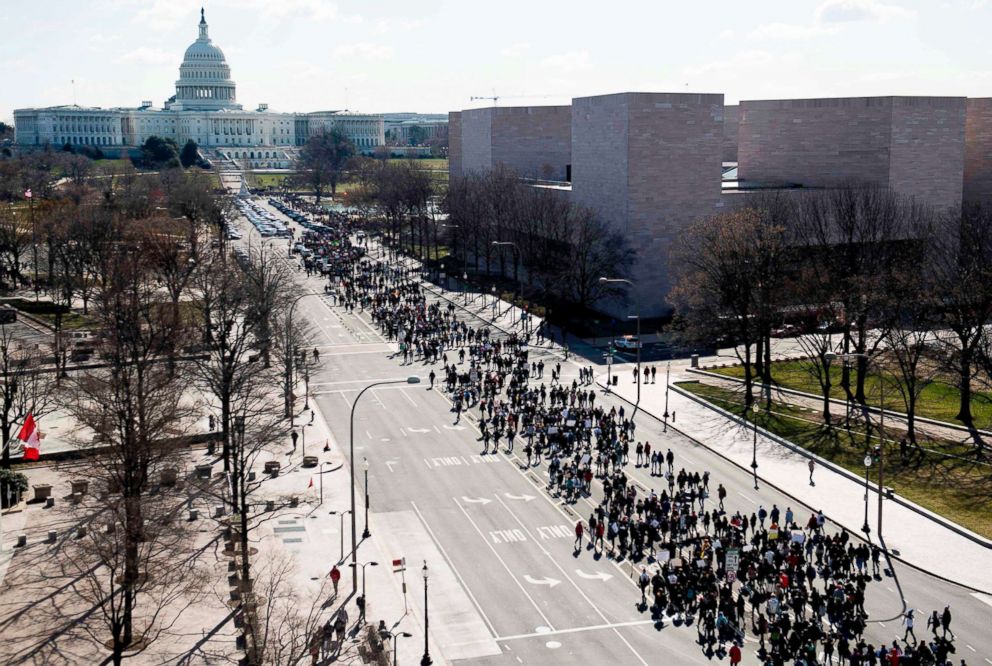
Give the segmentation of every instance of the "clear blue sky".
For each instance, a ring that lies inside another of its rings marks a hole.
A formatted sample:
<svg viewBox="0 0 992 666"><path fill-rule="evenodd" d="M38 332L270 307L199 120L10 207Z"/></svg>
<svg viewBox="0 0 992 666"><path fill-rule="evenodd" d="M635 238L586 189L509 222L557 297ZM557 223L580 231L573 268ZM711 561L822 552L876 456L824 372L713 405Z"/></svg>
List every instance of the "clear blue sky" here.
<svg viewBox="0 0 992 666"><path fill-rule="evenodd" d="M487 104L468 101L471 95L502 95L501 105L566 103L571 97L628 90L723 92L729 104L741 99L895 94L992 96L992 69L988 31L992 23L992 0L771 0L687 2L680 0L623 1L469 0L206 0L206 15L214 42L224 50L236 81L239 101L249 108L264 101L274 110L303 111L344 108L373 112L400 111L439 112ZM148 98L158 106L173 93L183 51L196 37L200 2L193 0L0 0L0 119L11 120L13 108L72 103L74 78L77 103L96 106L135 105Z"/></svg>

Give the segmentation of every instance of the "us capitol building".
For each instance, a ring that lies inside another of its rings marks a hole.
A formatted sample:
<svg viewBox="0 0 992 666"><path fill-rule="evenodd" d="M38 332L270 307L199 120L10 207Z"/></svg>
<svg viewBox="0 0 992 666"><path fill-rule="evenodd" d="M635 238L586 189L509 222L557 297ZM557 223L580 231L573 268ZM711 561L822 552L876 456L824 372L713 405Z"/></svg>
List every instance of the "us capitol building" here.
<svg viewBox="0 0 992 666"><path fill-rule="evenodd" d="M301 145L314 133L335 128L343 132L354 144L358 152L369 153L385 143L383 115L359 114L337 111L322 111L307 113L282 113L269 111L267 105L261 103L255 111L245 110L237 101L235 84L222 50L211 42L202 8L198 37L185 51L175 95L158 110L148 101L135 108L105 108L70 106L19 109L14 111L16 144L27 146L93 146L108 154L118 154L140 146L151 136L174 139L180 148L191 138L205 155L235 161L247 168L288 168Z"/></svg>

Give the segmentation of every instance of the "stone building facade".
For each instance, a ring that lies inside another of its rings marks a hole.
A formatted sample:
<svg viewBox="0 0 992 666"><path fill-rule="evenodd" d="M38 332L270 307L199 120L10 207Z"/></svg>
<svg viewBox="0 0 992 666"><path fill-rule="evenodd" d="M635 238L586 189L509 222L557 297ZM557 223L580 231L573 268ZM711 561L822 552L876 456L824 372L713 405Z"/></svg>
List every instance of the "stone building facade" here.
<svg viewBox="0 0 992 666"><path fill-rule="evenodd" d="M723 94L626 93L573 99L572 112L572 202L591 208L626 235L637 256L631 279L635 284L625 311L638 313L645 317L665 314L669 309L664 300L674 280L668 268L669 252L681 233L694 220L719 212L725 204L720 189L723 142Z"/></svg>
<svg viewBox="0 0 992 666"><path fill-rule="evenodd" d="M969 98L966 105L965 136L965 152L963 197L965 202L992 206L992 98Z"/></svg>
<svg viewBox="0 0 992 666"><path fill-rule="evenodd" d="M565 181L571 158L571 106L544 106L539 107L495 107L465 110L459 114L457 132L453 125L453 119L449 115L449 159L458 152L461 172L487 171L502 163L524 178L542 180ZM459 146L457 151L451 147L453 143Z"/></svg>
<svg viewBox="0 0 992 666"><path fill-rule="evenodd" d="M462 144L461 111L453 111L448 113L449 151L449 178L457 178L462 176L464 171L462 164Z"/></svg>
<svg viewBox="0 0 992 666"><path fill-rule="evenodd" d="M739 105L725 105L724 110L724 126L723 130L724 138L722 157L723 162L738 162L738 136L740 113L740 109Z"/></svg>
<svg viewBox="0 0 992 666"><path fill-rule="evenodd" d="M737 168L740 180L765 184L794 184L806 187L831 187L853 182L872 182L919 199L939 208L959 206L962 199L965 145L965 97L860 97L853 98L741 101Z"/></svg>

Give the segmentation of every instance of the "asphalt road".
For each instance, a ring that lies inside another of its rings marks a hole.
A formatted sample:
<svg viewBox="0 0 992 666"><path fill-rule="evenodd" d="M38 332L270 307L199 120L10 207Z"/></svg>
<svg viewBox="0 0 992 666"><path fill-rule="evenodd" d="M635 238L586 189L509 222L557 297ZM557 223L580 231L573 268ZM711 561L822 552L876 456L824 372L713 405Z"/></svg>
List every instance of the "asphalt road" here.
<svg viewBox="0 0 992 666"><path fill-rule="evenodd" d="M431 632L448 659L477 664L518 663L709 663L696 641L695 627L658 626L639 608L632 564L573 550L575 520L588 517L593 503L585 499L571 507L546 494L544 467L527 468L515 454L483 455L472 416L456 424L448 398L424 384L413 386L401 384L368 391L356 411L355 444L360 526L364 493L360 460L369 459L370 532L394 553L416 563L425 558L432 572ZM297 308L315 324L314 343L321 351L321 367L311 376L311 391L341 447L349 442L349 411L357 393L369 383L418 375L425 381L430 368L419 363L402 366L366 316L346 314L321 295L302 300ZM918 609L917 633L922 636L929 611L951 603L958 659L992 664L992 636L989 631L992 599L896 563L895 570L909 606ZM766 486L755 492L750 474L711 452L643 413L637 416L637 438L675 452L677 468L711 472L711 489L721 482L728 489L727 509L751 512L760 504L793 508L802 523L810 511ZM872 621L866 636L876 644L902 637L900 596L894 577L887 576L869 586L866 605ZM663 484L631 462L627 471L644 490ZM546 364L562 361L565 383L577 376L578 366L542 349ZM624 403L600 392L596 400L607 407ZM754 642L745 644L745 663L753 663ZM319 292L321 283L315 279L308 282Z"/></svg>

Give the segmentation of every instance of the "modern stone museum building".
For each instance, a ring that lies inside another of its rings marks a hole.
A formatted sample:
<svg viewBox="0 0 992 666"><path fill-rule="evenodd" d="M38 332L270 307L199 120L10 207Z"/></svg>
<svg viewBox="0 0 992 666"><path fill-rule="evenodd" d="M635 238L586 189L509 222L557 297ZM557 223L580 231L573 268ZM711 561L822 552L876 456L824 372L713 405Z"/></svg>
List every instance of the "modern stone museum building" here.
<svg viewBox="0 0 992 666"><path fill-rule="evenodd" d="M573 99L570 107L497 107L457 111L449 114L449 166L451 178L505 164L538 187L553 187L578 204L590 207L628 236L639 257L632 278L636 285L631 303L645 316L666 314L664 299L672 284L667 258L673 242L693 220L737 207L753 192L770 189L795 190L834 187L848 182L876 183L940 209L955 209L965 202L992 202L992 100L957 97L877 97L744 101L737 105L725 105L723 94L663 93L621 93Z"/></svg>
<svg viewBox="0 0 992 666"><path fill-rule="evenodd" d="M151 135L174 139L180 147L192 138L207 154L214 152L221 158L232 159L249 168L286 168L290 165L297 147L303 145L311 135L323 129L337 128L345 133L360 152L369 153L385 143L383 116L374 114L359 114L337 111L321 111L310 113L282 113L270 111L265 103L252 110L245 110L237 100L235 83L223 52L209 37L208 27L201 9L198 38L186 49L180 68L175 94L158 109L149 100L134 108L99 108L70 105L44 108L19 109L14 111L16 143L25 146L93 146L111 154L139 146Z"/></svg>

